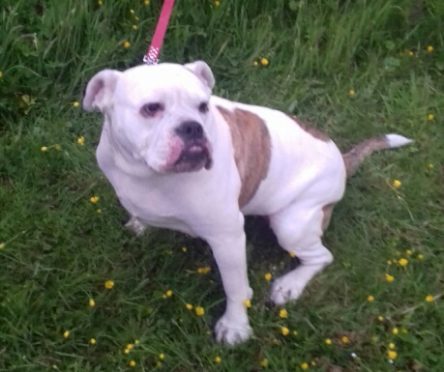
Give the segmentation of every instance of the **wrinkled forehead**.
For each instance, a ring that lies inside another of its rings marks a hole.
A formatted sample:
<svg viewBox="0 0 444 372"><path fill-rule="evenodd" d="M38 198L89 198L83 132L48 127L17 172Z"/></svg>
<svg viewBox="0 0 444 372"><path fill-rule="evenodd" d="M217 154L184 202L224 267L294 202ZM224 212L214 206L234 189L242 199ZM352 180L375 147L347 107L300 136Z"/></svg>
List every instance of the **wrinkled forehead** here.
<svg viewBox="0 0 444 372"><path fill-rule="evenodd" d="M173 99L177 101L184 100L207 100L211 92L191 71L180 65L163 63L165 64L147 66L147 65L138 66L125 71L118 82L115 93L120 102L124 102L137 105L149 102L161 102Z"/></svg>

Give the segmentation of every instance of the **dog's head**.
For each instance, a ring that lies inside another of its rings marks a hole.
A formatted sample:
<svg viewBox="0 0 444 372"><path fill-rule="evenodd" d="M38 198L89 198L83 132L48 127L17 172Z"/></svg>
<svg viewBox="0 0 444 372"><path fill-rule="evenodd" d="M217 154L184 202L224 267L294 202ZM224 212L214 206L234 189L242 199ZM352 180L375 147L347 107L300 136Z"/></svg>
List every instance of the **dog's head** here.
<svg viewBox="0 0 444 372"><path fill-rule="evenodd" d="M185 65L169 64L165 63L157 65L135 67L122 72L114 70L104 70L96 74L88 83L82 106L88 111L96 110L101 111L108 123L114 143L119 149L138 161L143 161L156 172L187 172L210 168L212 163L210 138L212 133L208 111L211 92L214 85L214 77L206 62L199 61Z"/></svg>

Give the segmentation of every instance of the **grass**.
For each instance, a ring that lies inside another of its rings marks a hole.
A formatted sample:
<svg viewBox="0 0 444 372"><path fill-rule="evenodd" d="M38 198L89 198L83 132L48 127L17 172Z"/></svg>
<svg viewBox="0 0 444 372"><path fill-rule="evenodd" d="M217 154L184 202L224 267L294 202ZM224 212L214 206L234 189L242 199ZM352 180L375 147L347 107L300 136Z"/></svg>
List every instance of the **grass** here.
<svg viewBox="0 0 444 372"><path fill-rule="evenodd" d="M100 117L82 112L76 105L89 78L102 67L123 68L140 63L161 6L157 0L145 6L143 0L98 1L3 0L0 11L0 371L117 371L131 369L130 360L136 361L135 370L202 371L254 371L263 368L266 359L269 370L370 371L442 371L444 367L443 245L444 239L444 119L444 8L442 0L376 0L370 1L310 0L237 1L221 0L219 8L210 1L176 2L161 60L183 62L204 58L212 67L217 80L216 93L232 99L275 107L310 120L330 135L344 149L359 140L375 134L394 132L416 139L411 147L372 156L349 183L346 196L336 209L325 240L335 255L336 261L310 284L299 302L287 305L288 319L278 317L279 309L267 306L268 283L263 277L268 271L275 277L289 268L292 260L280 250L261 220L247 220L250 281L256 294L249 313L256 337L235 349L216 345L211 334L214 322L224 309L224 296L212 257L205 243L174 232L154 229L138 240L121 227L127 217L95 164L94 151L100 131ZM185 307L186 303L204 307L205 315L199 317ZM387 355L390 341L396 345L397 358L390 364ZM269 59L268 67L253 65L261 56ZM123 350L136 339L140 341L127 355ZM207 275L196 273L198 267L212 267ZM103 288L106 280L114 280L113 289ZM402 182L398 190L390 184L395 178ZM391 284L385 281L386 272L396 278ZM284 326L291 331L287 337L279 332ZM94 205L89 199L96 194L101 199ZM397 264L402 257L409 261L406 267ZM425 302L426 295L434 295L433 302ZM84 145L76 143L79 136L85 137ZM164 299L169 288L174 295ZM89 299L94 299L95 307L89 307ZM122 47L126 39L132 46Z"/></svg>

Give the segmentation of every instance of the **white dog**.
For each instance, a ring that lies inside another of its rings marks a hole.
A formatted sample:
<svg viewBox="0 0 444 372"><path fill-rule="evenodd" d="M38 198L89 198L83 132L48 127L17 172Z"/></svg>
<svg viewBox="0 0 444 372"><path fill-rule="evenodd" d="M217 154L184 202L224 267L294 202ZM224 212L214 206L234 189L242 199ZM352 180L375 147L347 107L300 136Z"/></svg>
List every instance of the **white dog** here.
<svg viewBox="0 0 444 372"><path fill-rule="evenodd" d="M125 71L104 70L96 74L88 84L83 103L85 110L98 109L105 117L97 154L98 164L114 188L118 198L130 215L127 226L139 235L147 225L172 229L203 238L210 245L221 275L226 296L226 310L215 326L216 340L232 345L248 339L252 333L244 303L254 294L248 283L244 226L244 215L267 215L281 247L299 258L300 266L274 281L271 291L271 301L280 305L298 298L311 278L333 260L333 256L320 240L328 224L333 207L343 196L347 176L352 174L365 157L375 150L402 146L412 141L399 135L391 134L365 141L344 155L330 139L291 116L273 109L234 102L210 95L215 82L212 72L206 63L198 61L187 65L167 64L134 67Z"/></svg>

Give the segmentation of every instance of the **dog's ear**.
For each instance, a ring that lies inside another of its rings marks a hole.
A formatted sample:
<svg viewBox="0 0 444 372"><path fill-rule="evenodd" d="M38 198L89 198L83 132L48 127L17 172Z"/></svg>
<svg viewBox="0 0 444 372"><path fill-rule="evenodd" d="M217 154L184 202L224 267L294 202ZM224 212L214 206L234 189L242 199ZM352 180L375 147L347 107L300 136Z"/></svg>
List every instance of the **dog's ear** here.
<svg viewBox="0 0 444 372"><path fill-rule="evenodd" d="M195 62L183 65L192 72L211 90L212 90L215 84L215 79L213 74L209 66L203 61L195 61Z"/></svg>
<svg viewBox="0 0 444 372"><path fill-rule="evenodd" d="M87 111L92 111L95 109L104 112L111 104L112 95L114 91L117 81L122 73L115 70L105 69L94 75L88 83L83 100L83 108Z"/></svg>

